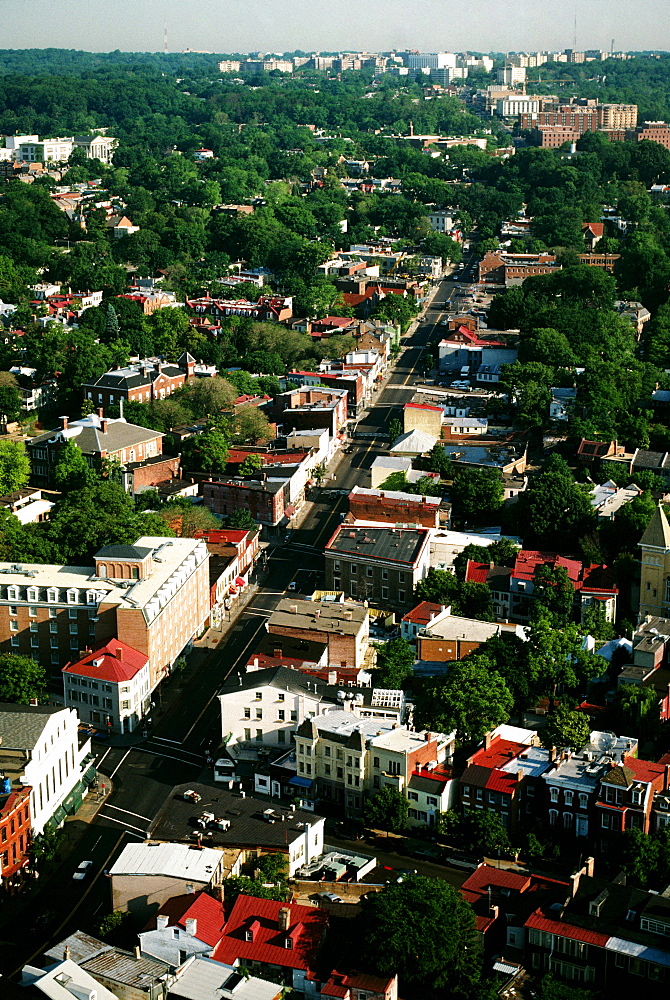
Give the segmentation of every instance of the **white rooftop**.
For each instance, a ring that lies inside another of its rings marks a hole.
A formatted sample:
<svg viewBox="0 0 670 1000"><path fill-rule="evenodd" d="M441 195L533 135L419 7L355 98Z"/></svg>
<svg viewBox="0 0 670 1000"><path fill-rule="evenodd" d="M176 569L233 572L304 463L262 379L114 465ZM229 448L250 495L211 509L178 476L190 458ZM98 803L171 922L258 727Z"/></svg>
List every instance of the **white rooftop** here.
<svg viewBox="0 0 670 1000"><path fill-rule="evenodd" d="M110 876L141 875L158 875L206 883L210 882L223 860L223 852L212 848L199 848L188 845L175 843L133 843L126 846L110 870Z"/></svg>
<svg viewBox="0 0 670 1000"><path fill-rule="evenodd" d="M425 495L410 494L398 491L385 490L381 488L370 489L354 486L352 492L357 497L364 499L384 498L386 499L411 502L415 504L419 504L430 505L439 507L441 503L441 497L437 497Z"/></svg>
<svg viewBox="0 0 670 1000"><path fill-rule="evenodd" d="M383 732L391 730L395 724L393 720L359 718L348 711L340 710L334 710L314 718L313 721L317 727L319 734L329 734L341 736L348 736L355 732L360 732L363 737L374 737Z"/></svg>
<svg viewBox="0 0 670 1000"><path fill-rule="evenodd" d="M399 436L391 446L390 451L402 454L409 454L422 455L430 451L437 442L437 438L431 434L415 429Z"/></svg>
<svg viewBox="0 0 670 1000"><path fill-rule="evenodd" d="M243 975L241 971L213 960L202 955L196 955L184 965L176 981L170 986L169 995L187 1000L234 1000L273 1000L282 994L284 987L252 976Z"/></svg>

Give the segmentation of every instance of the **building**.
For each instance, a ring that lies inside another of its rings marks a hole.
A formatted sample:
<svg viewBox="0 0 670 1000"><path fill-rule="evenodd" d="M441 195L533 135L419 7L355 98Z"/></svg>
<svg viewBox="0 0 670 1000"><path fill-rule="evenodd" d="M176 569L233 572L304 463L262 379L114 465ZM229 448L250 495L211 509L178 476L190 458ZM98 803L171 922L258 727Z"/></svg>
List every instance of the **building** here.
<svg viewBox="0 0 670 1000"><path fill-rule="evenodd" d="M433 231L441 233L450 233L454 226L454 222L451 210L436 208L428 211L427 216L428 221Z"/></svg>
<svg viewBox="0 0 670 1000"><path fill-rule="evenodd" d="M394 491L367 489L355 486L348 497L350 517L355 521L363 521L407 526L411 525L432 528L439 527L442 501L440 497L426 496Z"/></svg>
<svg viewBox="0 0 670 1000"><path fill-rule="evenodd" d="M120 994L112 991L100 983L98 979L70 958L66 958L43 969L35 966L25 965L21 973L20 985L27 996L37 996L42 995L52 1000L69 1000L73 997L100 1000L119 1000Z"/></svg>
<svg viewBox="0 0 670 1000"><path fill-rule="evenodd" d="M280 394L274 401L274 420L286 430L327 428L331 438L335 438L346 428L348 416L348 393L343 389L328 389L307 386Z"/></svg>
<svg viewBox="0 0 670 1000"><path fill-rule="evenodd" d="M416 638L417 634L424 628L439 614L445 610L445 606L425 601L421 601L416 607L402 617L400 624L401 629L400 636L408 641L413 642Z"/></svg>
<svg viewBox="0 0 670 1000"><path fill-rule="evenodd" d="M225 926L224 934L214 953L215 960L237 967L242 966L253 974L279 976L281 982L308 997L317 991L308 981L317 978L316 959L326 931L328 919L325 913L317 907L260 899L240 894L237 898Z"/></svg>
<svg viewBox="0 0 670 1000"><path fill-rule="evenodd" d="M393 787L418 804L420 795L425 809L413 808L424 813L423 822L433 823L442 806L450 807L449 796L444 797L444 788L419 782L424 767L428 773L452 758L454 746L453 738L431 733L414 733L390 720L364 719L358 718L348 711L336 710L305 719L295 733L297 775L313 782L316 799L341 808L347 817L361 817L367 794L386 786ZM440 769L439 785L450 785L452 775ZM433 802L424 804L422 799L427 790L433 789ZM416 772L413 797L409 795L409 785ZM428 819L427 808L433 819Z"/></svg>
<svg viewBox="0 0 670 1000"><path fill-rule="evenodd" d="M441 430L443 414L442 407L422 403L408 402L403 408L403 429L405 433L415 430L424 432L433 436L438 440L441 436Z"/></svg>
<svg viewBox="0 0 670 1000"><path fill-rule="evenodd" d="M296 870L323 854L325 818L303 809L296 809L294 801L287 808L245 795L241 796L221 786L213 787L192 782L175 787L153 825L151 835L152 841L170 844L186 844L214 848L226 855L226 866L238 872L241 865L265 854L284 854L289 875L293 876ZM302 791L305 783L293 782L294 796Z"/></svg>
<svg viewBox="0 0 670 1000"><path fill-rule="evenodd" d="M127 844L120 855L109 870L112 909L131 912L140 918L149 919L156 911L156 906L161 906L173 897L196 892L209 888L216 889L221 883L225 869L225 856L223 852L214 848L174 843L145 842Z"/></svg>
<svg viewBox="0 0 670 1000"><path fill-rule="evenodd" d="M203 629L209 615L209 556L205 543L196 539L143 536L133 545L109 545L98 551L92 568L41 564L0 564L3 574L0 589L0 650L38 657L43 662L61 666L75 654L117 640L149 658L151 691L168 674L177 658ZM90 721L105 722L104 713L112 708L107 692L82 675L78 684L85 689L76 700L74 689L74 674L70 674L73 701L100 710L100 718Z"/></svg>
<svg viewBox="0 0 670 1000"><path fill-rule="evenodd" d="M325 643L328 647L327 662L329 666L361 668L369 654L369 617L367 608L362 605L325 601L314 602L283 598L267 621L267 630L277 644L275 648L281 648L282 637L303 642Z"/></svg>
<svg viewBox="0 0 670 1000"><path fill-rule="evenodd" d="M151 679L148 656L115 639L72 663L66 664L62 671L65 705L76 709L83 722L102 723L108 732L126 733L133 732L144 717L150 712L151 700ZM83 686L106 693L102 697L102 714L91 701L84 702Z"/></svg>
<svg viewBox="0 0 670 1000"><path fill-rule="evenodd" d="M261 524L265 535L271 537L277 535L285 526L295 510L290 510L288 480L268 480L267 473L261 473L261 479L230 477L217 480L210 479L202 482L201 487L204 505L214 513L223 516L229 515L238 510L248 511L254 519Z"/></svg>
<svg viewBox="0 0 670 1000"><path fill-rule="evenodd" d="M423 626L416 632L417 660L438 663L443 663L460 660L470 653L475 651L490 638L506 633L525 639L525 630L520 626L501 623L488 622L451 615L451 607L441 609Z"/></svg>
<svg viewBox="0 0 670 1000"><path fill-rule="evenodd" d="M614 764L602 775L595 805L596 828L600 833L600 846L602 853L611 850L615 840L628 830L638 830L645 834L657 831L653 810L657 793L667 792L669 788L670 766L651 762L628 755L620 763Z"/></svg>
<svg viewBox="0 0 670 1000"><path fill-rule="evenodd" d="M4 789L10 783L11 792L21 796L24 788L30 791L29 815L30 823L27 828L23 812L22 832L16 827L20 839L10 847L7 859L1 854L2 868L11 867L18 859L21 848L21 832L24 837L24 850L29 830L34 835L40 835L46 830L52 831L61 825L66 816L74 814L86 795L88 785L94 780L95 771L89 738L80 744L78 728L79 720L74 709L49 706L31 706L0 704L0 768L4 773ZM0 845L0 853L4 851L4 845Z"/></svg>
<svg viewBox="0 0 670 1000"><path fill-rule="evenodd" d="M119 462L122 467L124 488L136 492L141 487L153 486L176 477L180 466L180 459L162 455L162 443L164 435L160 432L129 423L123 418L105 418L101 409L97 414L91 414L79 420L71 421L66 417L61 417L61 427L37 436L25 443L30 457L33 479L37 485L46 486L51 485L54 467L64 444L71 441L79 447L91 468L98 468L103 461Z"/></svg>
<svg viewBox="0 0 670 1000"><path fill-rule="evenodd" d="M197 365L195 360L189 353L183 353L176 364L168 363L156 358L145 359L122 367L118 366L102 375L98 379L82 385L84 396L96 406L106 408L111 405L117 405L121 402L147 402L167 398L197 374Z"/></svg>
<svg viewBox="0 0 670 1000"><path fill-rule="evenodd" d="M27 867L30 861L31 826L30 799L32 790L30 786L16 786L13 771L2 771L3 755L0 749L0 884L4 890L11 890L21 882L23 870Z"/></svg>
<svg viewBox="0 0 670 1000"><path fill-rule="evenodd" d="M223 932L225 921L223 902L203 891L174 897L165 902L150 922L149 927L139 934L141 954L163 961L174 970L195 954L210 957Z"/></svg>
<svg viewBox="0 0 670 1000"><path fill-rule="evenodd" d="M142 955L137 945L132 952L116 947L102 951L82 963L82 970L89 974L101 987L107 989L120 1000L161 1000L168 992L173 978L168 965L155 959ZM89 1000L89 994L83 993L85 1000ZM79 998L81 994L73 994Z"/></svg>
<svg viewBox="0 0 670 1000"><path fill-rule="evenodd" d="M639 608L640 618L649 615L665 618L670 617L670 526L661 504L659 504L640 541L641 557L641 574Z"/></svg>
<svg viewBox="0 0 670 1000"><path fill-rule="evenodd" d="M551 766L541 775L547 789L545 821L552 830L562 830L565 837L590 837L592 841L596 835L596 822L601 822L601 814L595 810L602 777L614 766L619 765L636 752L638 740L595 731L590 733L590 741L579 753L565 748L559 753L550 750Z"/></svg>
<svg viewBox="0 0 670 1000"><path fill-rule="evenodd" d="M460 780L460 793L461 807L464 813L485 810L496 814L507 831L516 834L536 819L538 808L544 797L544 787L540 779L551 766L551 752L535 745L504 738L497 732L486 734L484 745L469 758Z"/></svg>
<svg viewBox="0 0 670 1000"><path fill-rule="evenodd" d="M234 968L200 955L196 955L186 960L176 972L176 980L170 987L169 1000L281 1000L284 986L252 976L244 976Z"/></svg>
<svg viewBox="0 0 670 1000"><path fill-rule="evenodd" d="M430 563L430 546L431 528L360 527L341 524L325 546L326 589L339 591L361 600L370 600L393 606L411 604L416 585L427 575Z"/></svg>
<svg viewBox="0 0 670 1000"><path fill-rule="evenodd" d="M326 683L308 674L281 666L277 666L249 672L241 677L226 682L218 695L221 713L222 739L234 756L280 751L290 746L298 728L306 718L327 714L336 709L345 710L357 719L372 719L378 724L382 721L399 724L403 721L405 713L405 699L402 691L348 686L344 688Z"/></svg>
<svg viewBox="0 0 670 1000"><path fill-rule="evenodd" d="M234 315L260 322L284 322L290 320L293 314L293 302L292 297L265 295L260 296L255 302L244 299L231 300L211 298L208 294L200 298L192 300L186 300L186 305L199 316L210 315L214 320Z"/></svg>

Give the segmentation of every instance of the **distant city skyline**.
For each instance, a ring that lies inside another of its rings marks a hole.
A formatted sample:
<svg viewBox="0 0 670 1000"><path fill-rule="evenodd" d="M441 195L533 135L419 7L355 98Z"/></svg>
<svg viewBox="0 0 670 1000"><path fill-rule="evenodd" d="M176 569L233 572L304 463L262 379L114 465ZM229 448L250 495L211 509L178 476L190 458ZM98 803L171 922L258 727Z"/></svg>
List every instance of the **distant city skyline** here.
<svg viewBox="0 0 670 1000"><path fill-rule="evenodd" d="M382 50L414 48L423 51L512 51L574 48L576 15L577 48L609 49L614 38L615 50L670 49L670 25L655 0L555 0L550 4L537 0L377 0L336 0L330 4L317 0L200 0L198 6L186 0L35 0L3 0L0 48L63 48L96 51L160 51L163 47L163 25L167 25L169 50L176 53L188 48L219 53L261 51L326 50Z"/></svg>

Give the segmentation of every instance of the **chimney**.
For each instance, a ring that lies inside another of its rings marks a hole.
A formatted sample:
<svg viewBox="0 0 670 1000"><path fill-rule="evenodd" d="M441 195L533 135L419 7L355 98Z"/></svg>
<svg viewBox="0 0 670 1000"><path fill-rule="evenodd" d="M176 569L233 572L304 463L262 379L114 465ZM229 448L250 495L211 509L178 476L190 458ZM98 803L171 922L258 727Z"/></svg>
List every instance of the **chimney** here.
<svg viewBox="0 0 670 1000"><path fill-rule="evenodd" d="M156 920L157 930L164 930L168 928L169 922L169 915L157 914Z"/></svg>
<svg viewBox="0 0 670 1000"><path fill-rule="evenodd" d="M320 618L321 612L321 610L320 609L316 609L315 612L315 617L316 619Z"/></svg>
<svg viewBox="0 0 670 1000"><path fill-rule="evenodd" d="M550 747L550 760L552 763L557 761L558 754L557 750L555 746Z"/></svg>
<svg viewBox="0 0 670 1000"><path fill-rule="evenodd" d="M594 875L594 858L591 856L586 859L584 867L586 876L592 878Z"/></svg>
<svg viewBox="0 0 670 1000"><path fill-rule="evenodd" d="M666 764L664 767L664 790L670 789L670 764Z"/></svg>
<svg viewBox="0 0 670 1000"><path fill-rule="evenodd" d="M100 422L100 427L102 434L106 434L108 430L108 425L109 421L105 418L103 418Z"/></svg>
<svg viewBox="0 0 670 1000"><path fill-rule="evenodd" d="M62 416L59 418L61 422L61 430L65 430L68 429L68 424L69 420L68 416Z"/></svg>
<svg viewBox="0 0 670 1000"><path fill-rule="evenodd" d="M291 605L289 609L290 613L294 614L298 614L298 609L297 605Z"/></svg>
<svg viewBox="0 0 670 1000"><path fill-rule="evenodd" d="M194 937L196 936L197 932L197 918L187 918L185 922L185 927L186 933Z"/></svg>
<svg viewBox="0 0 670 1000"><path fill-rule="evenodd" d="M583 869L575 873L570 876L571 887L570 892L570 898L574 899L577 893L581 876Z"/></svg>
<svg viewBox="0 0 670 1000"><path fill-rule="evenodd" d="M279 931L285 932L289 930L290 924L290 908L286 907L282 907L279 911L278 919Z"/></svg>
<svg viewBox="0 0 670 1000"><path fill-rule="evenodd" d="M517 782L519 782L523 779L525 771L521 768L520 767L517 772Z"/></svg>
<svg viewBox="0 0 670 1000"><path fill-rule="evenodd" d="M139 961L141 958L141 949L139 945L136 945L134 949L134 954L135 960Z"/></svg>
<svg viewBox="0 0 670 1000"><path fill-rule="evenodd" d="M104 416L104 409L103 407L99 407L98 409L97 407L97 415L101 420Z"/></svg>
<svg viewBox="0 0 670 1000"><path fill-rule="evenodd" d="M328 684L333 685L337 684L337 671L333 670L328 671Z"/></svg>
<svg viewBox="0 0 670 1000"><path fill-rule="evenodd" d="M489 731L484 734L484 749L488 750L490 748L492 740L492 733Z"/></svg>
<svg viewBox="0 0 670 1000"><path fill-rule="evenodd" d="M123 659L123 649L120 647L116 647L115 650L115 656L117 660L122 661Z"/></svg>
<svg viewBox="0 0 670 1000"><path fill-rule="evenodd" d="M69 945L65 945L63 956L63 960L67 961L68 960L70 959L70 947Z"/></svg>
<svg viewBox="0 0 670 1000"><path fill-rule="evenodd" d="M353 617L353 612L350 610L345 610L343 614L344 619L348 621L352 621Z"/></svg>

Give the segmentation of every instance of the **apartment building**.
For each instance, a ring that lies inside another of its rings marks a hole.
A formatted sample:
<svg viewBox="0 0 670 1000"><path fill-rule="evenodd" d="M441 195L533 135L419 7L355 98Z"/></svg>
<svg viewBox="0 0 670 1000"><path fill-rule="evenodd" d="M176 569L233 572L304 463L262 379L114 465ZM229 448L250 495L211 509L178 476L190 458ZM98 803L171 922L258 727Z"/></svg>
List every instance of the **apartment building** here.
<svg viewBox="0 0 670 1000"><path fill-rule="evenodd" d="M337 710L306 719L295 732L297 775L315 783L314 793L318 799L341 807L347 817L360 817L366 796L383 787L390 787L406 795L413 804L427 793L418 781L424 767L428 773L453 756L454 736L429 733L415 733L390 720L366 719L357 718L347 711ZM442 776L432 789L431 802L425 804L426 823L435 823L435 815L445 803L444 789L437 787L451 776ZM409 788L415 775L414 787Z"/></svg>
<svg viewBox="0 0 670 1000"><path fill-rule="evenodd" d="M42 834L45 829L52 830L61 825L66 815L72 815L81 803L88 786L95 776L90 740L79 741L79 719L74 709L49 706L29 706L0 703L0 769L4 774L4 788L12 793L27 789L30 793L29 824L27 828L23 813L22 832L16 827L19 838L16 852L10 847L11 852L6 859L4 845L0 843L0 858L3 869L11 867L20 850L20 833L25 838L32 826L32 835Z"/></svg>
<svg viewBox="0 0 670 1000"><path fill-rule="evenodd" d="M30 810L31 786L17 786L13 774L0 770L0 886L6 890L10 890L16 885L20 884L23 871L29 863L30 857L29 851L31 840L31 814ZM2 755L0 751L0 769L2 766Z"/></svg>
<svg viewBox="0 0 670 1000"><path fill-rule="evenodd" d="M106 407L123 402L148 402L169 397L188 380L197 376L197 362L185 351L174 365L157 358L146 359L124 366L119 366L105 373L95 380L81 385L85 398L89 400L97 407Z"/></svg>
<svg viewBox="0 0 670 1000"><path fill-rule="evenodd" d="M143 536L133 545L111 545L97 551L93 567L34 564L19 565L0 562L0 649L35 657L45 664L62 665L84 650L96 648L116 638L149 658L152 691L169 672L172 665L188 644L203 628L209 613L209 556L205 542L198 540ZM103 722L103 703L97 693L89 702L96 711L100 708L100 718L90 721Z"/></svg>
<svg viewBox="0 0 670 1000"><path fill-rule="evenodd" d="M216 319L234 315L262 322L284 322L290 320L293 314L293 297L287 296L261 295L255 302L244 299L231 300L223 299L216 299L206 295L192 300L186 300L186 305L198 315L209 315Z"/></svg>
<svg viewBox="0 0 670 1000"><path fill-rule="evenodd" d="M304 386L305 387L280 394L274 401L273 413L277 424L281 424L285 430L292 429L306 429L327 428L331 437L336 438L346 427L348 416L348 392L344 389L328 389Z"/></svg>
<svg viewBox="0 0 670 1000"><path fill-rule="evenodd" d="M419 581L427 575L430 563L430 541L432 528L363 527L341 524L325 546L326 589L340 591L359 600L372 600L388 606L403 606L412 603L414 590Z"/></svg>
<svg viewBox="0 0 670 1000"><path fill-rule="evenodd" d="M369 617L367 607L352 603L294 600L285 598L281 600L267 622L267 632L281 644L282 637L300 642L325 644L327 648L327 665L336 668L362 668L368 654L369 642Z"/></svg>
<svg viewBox="0 0 670 1000"><path fill-rule="evenodd" d="M289 503L289 489L287 480L268 480L266 472L261 479L253 479L230 477L223 479L202 481L201 488L204 505L216 514L223 516L231 514L238 510L245 510L270 533L284 523Z"/></svg>
<svg viewBox="0 0 670 1000"><path fill-rule="evenodd" d="M356 486L349 495L349 515L354 521L382 523L407 526L420 526L428 528L438 528L440 521L441 497L423 496L396 491L363 488Z"/></svg>

